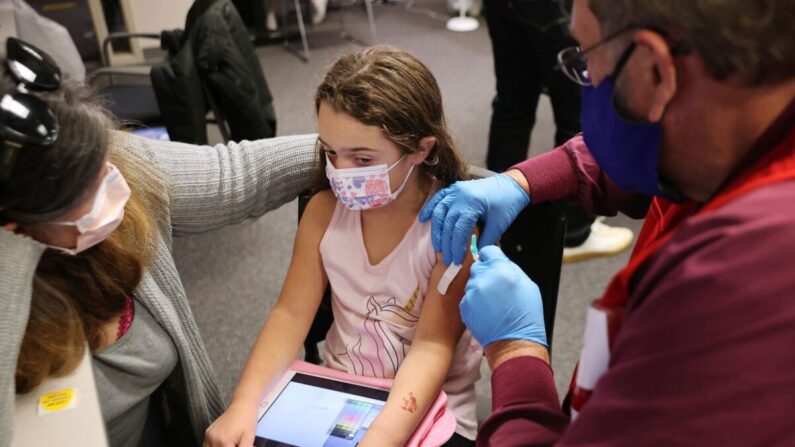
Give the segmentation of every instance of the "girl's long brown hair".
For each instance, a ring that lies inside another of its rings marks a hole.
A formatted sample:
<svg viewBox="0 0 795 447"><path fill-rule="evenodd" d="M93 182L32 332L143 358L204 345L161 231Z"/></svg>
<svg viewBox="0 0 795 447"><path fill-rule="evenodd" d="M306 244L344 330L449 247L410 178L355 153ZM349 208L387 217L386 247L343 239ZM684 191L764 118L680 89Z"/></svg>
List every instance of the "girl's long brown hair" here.
<svg viewBox="0 0 795 447"><path fill-rule="evenodd" d="M67 374L75 369L83 355L87 343L93 353L103 344L102 325L122 314L126 295L130 297L140 282L145 269L152 262L156 240L155 223L162 205L154 189L154 174L130 165L129 156L120 151L108 151L114 122L106 110L87 89L65 82L58 91L39 95L45 100L58 118L60 131L55 144L47 147L25 146L21 148L9 181L0 196L0 219L29 226L56 220L85 199L107 157L117 166L132 190L121 225L105 241L75 256L66 255L50 248L43 253L34 276L29 318L16 368L16 391L21 394L30 391L47 377ZM4 92L14 87L6 77L0 80L0 89Z"/></svg>
<svg viewBox="0 0 795 447"><path fill-rule="evenodd" d="M466 168L447 129L443 110L441 92L433 75L425 65L409 53L396 47L382 45L370 47L340 57L327 72L315 95L315 107L318 112L323 101L336 111L345 113L364 124L381 128L386 136L407 154L418 152L421 138L433 136L437 140L421 169L423 173L436 179L443 187L467 176ZM317 183L320 189L329 187L328 180L325 176L325 158L319 150L316 155L316 162L319 167Z"/></svg>

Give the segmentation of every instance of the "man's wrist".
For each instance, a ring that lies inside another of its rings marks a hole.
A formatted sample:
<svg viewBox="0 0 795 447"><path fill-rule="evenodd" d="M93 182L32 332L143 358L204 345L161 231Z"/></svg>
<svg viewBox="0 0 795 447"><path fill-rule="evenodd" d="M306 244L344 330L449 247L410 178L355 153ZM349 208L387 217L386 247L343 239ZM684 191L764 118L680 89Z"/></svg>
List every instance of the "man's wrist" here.
<svg viewBox="0 0 795 447"><path fill-rule="evenodd" d="M527 356L539 358L548 364L550 364L549 353L546 347L538 343L525 340L501 340L488 345L484 350L490 369L493 371L503 363L511 359L518 357Z"/></svg>
<svg viewBox="0 0 795 447"><path fill-rule="evenodd" d="M527 179L522 171L518 169L510 169L504 173L506 175L512 179L527 193L528 197L532 197L529 183Z"/></svg>

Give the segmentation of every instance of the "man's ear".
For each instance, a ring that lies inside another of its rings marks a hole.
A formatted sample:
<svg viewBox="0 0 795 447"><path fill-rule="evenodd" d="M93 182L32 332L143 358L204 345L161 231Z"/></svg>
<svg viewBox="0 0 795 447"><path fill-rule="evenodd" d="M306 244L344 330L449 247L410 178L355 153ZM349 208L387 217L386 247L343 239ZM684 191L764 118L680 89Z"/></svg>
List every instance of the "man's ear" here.
<svg viewBox="0 0 795 447"><path fill-rule="evenodd" d="M437 142L437 138L434 136L427 136L429 137L424 137L420 140L418 150L417 152L411 155L411 162L417 165L421 164L422 162L426 160L431 151L435 146Z"/></svg>
<svg viewBox="0 0 795 447"><path fill-rule="evenodd" d="M640 30L634 34L633 40L637 46L646 50L650 58L646 73L643 74L643 79L651 84L651 92L650 105L648 109L646 119L650 122L657 122L661 120L667 106L675 95L677 84L676 69L668 42L658 33L647 30Z"/></svg>

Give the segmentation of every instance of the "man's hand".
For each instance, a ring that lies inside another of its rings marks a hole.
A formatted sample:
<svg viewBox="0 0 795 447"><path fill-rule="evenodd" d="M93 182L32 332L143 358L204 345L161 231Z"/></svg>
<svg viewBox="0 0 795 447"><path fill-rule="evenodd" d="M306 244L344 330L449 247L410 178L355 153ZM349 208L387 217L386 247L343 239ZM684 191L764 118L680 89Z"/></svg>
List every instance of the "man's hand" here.
<svg viewBox="0 0 795 447"><path fill-rule="evenodd" d="M480 261L473 264L470 278L466 286L465 295L460 304L461 317L466 326L484 348L496 342L504 340L524 340L547 346L542 302L540 292L536 284L496 246L488 246L479 251Z"/></svg>
<svg viewBox="0 0 795 447"><path fill-rule="evenodd" d="M481 246L494 245L516 217L530 202L529 195L512 176L502 174L476 180L460 181L436 193L423 208L419 215L420 223L432 218L432 240L435 251L443 253L445 266L451 263L461 264L468 246L467 241L475 226L480 219L484 220L485 225L479 239Z"/></svg>

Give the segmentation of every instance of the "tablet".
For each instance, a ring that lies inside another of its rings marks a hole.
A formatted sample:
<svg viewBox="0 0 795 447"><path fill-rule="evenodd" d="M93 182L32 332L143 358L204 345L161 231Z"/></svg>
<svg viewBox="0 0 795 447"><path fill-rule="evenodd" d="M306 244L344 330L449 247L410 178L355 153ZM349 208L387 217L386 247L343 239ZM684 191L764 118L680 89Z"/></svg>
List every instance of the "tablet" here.
<svg viewBox="0 0 795 447"><path fill-rule="evenodd" d="M354 447L364 436L370 425L383 408L389 394L388 390L351 383L336 379L295 371L289 371L262 402L256 430L255 447Z"/></svg>

